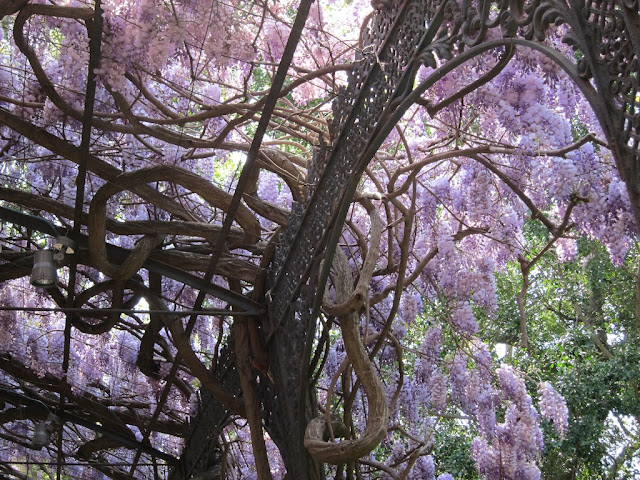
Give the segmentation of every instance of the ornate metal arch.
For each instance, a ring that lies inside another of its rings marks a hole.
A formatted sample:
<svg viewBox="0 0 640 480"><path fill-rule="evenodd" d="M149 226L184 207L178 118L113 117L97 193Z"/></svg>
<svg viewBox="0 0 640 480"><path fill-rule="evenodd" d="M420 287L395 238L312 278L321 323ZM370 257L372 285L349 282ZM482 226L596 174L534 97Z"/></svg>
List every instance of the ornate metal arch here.
<svg viewBox="0 0 640 480"><path fill-rule="evenodd" d="M373 18L365 34L348 87L340 93L334 105L334 119L330 127L332 143L318 149L309 180L311 185L307 203L295 206L290 222L284 231L267 280L269 317L266 327L275 392L266 414L267 419L274 414L281 416L288 431L284 454L301 453L304 427L313 413L307 384L311 345L316 327L316 320L333 253L337 243L346 213L362 173L386 137L405 112L438 78L472 58L494 48L524 45L541 51L560 64L582 91L592 106L614 155L621 175L627 184L637 220L640 220L640 93L637 86L640 73L640 5L638 0L412 0L392 2ZM571 47L572 57L544 42L550 25L566 25L566 34L563 41ZM296 471L289 472L294 478L307 478L306 460L287 461ZM415 87L416 74L421 64L436 68L427 79ZM298 369L291 369L291 355L301 360Z"/></svg>

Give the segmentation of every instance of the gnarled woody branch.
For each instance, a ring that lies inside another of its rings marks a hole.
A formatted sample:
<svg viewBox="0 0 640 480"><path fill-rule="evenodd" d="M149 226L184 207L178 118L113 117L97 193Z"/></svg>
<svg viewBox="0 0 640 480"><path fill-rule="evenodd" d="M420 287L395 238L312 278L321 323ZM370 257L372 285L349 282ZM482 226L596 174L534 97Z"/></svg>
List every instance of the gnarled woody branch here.
<svg viewBox="0 0 640 480"><path fill-rule="evenodd" d="M344 300L337 299L340 303L336 305L322 305L325 312L331 316L341 317L347 315L352 312L358 311L363 304L368 294L369 284L372 276L374 272L379 253L379 248L382 231L382 222L378 213L372 202L366 198L361 198L360 202L366 209L371 219L370 247L363 264L358 282L352 293ZM346 291L351 291L351 285L349 285Z"/></svg>
<svg viewBox="0 0 640 480"><path fill-rule="evenodd" d="M206 180L188 171L177 167L165 166L155 166L120 175L116 179L100 188L96 193L91 203L88 225L89 233L89 248L92 259L95 265L106 274L115 278L121 278L125 269L127 274L133 274L140 268L155 245L152 246L154 238L139 245L132 253L123 266L115 266L108 261L105 242L106 228L106 202L112 196L125 189L130 189L140 184L161 181L170 181L181 185L199 195L212 205L226 211L229 207L231 200L231 196L216 187ZM256 243L259 239L260 233L260 224L250 210L240 205L236 213L236 219L243 229L245 241Z"/></svg>
<svg viewBox="0 0 640 480"><path fill-rule="evenodd" d="M169 221L151 220L117 221L106 218L106 230L117 235L146 235L150 234L199 238L206 240L213 246L217 241L222 226L196 221L185 221L173 219ZM0 199L31 210L43 210L62 219L72 219L74 214L73 207L51 198L6 187L0 187ZM184 251L179 248L167 250L155 251L148 257L185 270L206 271L210 257L201 252ZM216 274L253 283L258 270L255 265L231 256L226 256L219 259ZM249 244L243 241L244 233L241 228L233 227L227 236L228 249L245 248L255 253L262 253L267 243L261 242ZM79 251L77 256L79 263L88 262ZM82 217L83 224L87 224L89 215L83 212ZM0 258L7 253L6 249L1 251ZM7 278L15 278L21 275L15 275Z"/></svg>
<svg viewBox="0 0 640 480"><path fill-rule="evenodd" d="M88 170L103 179L109 181L113 181L123 172L92 154L86 155L77 147L70 142L62 139L31 123L26 121L4 109L0 107L0 123L18 133L22 136L62 157L79 164L86 158ZM150 203L182 219L193 221L198 219L189 211L172 199L166 196L144 183L128 188L133 192Z"/></svg>
<svg viewBox="0 0 640 480"><path fill-rule="evenodd" d="M372 451L386 435L389 422L389 412L384 387L371 361L360 337L359 326L359 305L339 318L340 325L347 355L353 366L355 372L362 384L367 396L369 405L369 414L366 428L360 438L333 443L325 441L326 416L317 417L310 422L305 432L304 444L311 456L319 462L341 464L356 460ZM354 292L352 285L352 275L346 256L342 250L337 250L333 263L335 284L341 311L349 305L357 306L359 302L351 300L354 294L360 294L369 283L379 252L379 244L382 231L382 223L373 206L368 203L367 208L371 217L371 242L368 254L365 260L358 284Z"/></svg>
<svg viewBox="0 0 640 480"><path fill-rule="evenodd" d="M101 293L106 293L111 290L113 295L112 306L114 305L116 296L120 299L119 304L116 308L133 308L138 303L140 296L136 293L124 303L123 290L129 286L126 281L122 282L115 280L109 280L94 285L77 294L74 300L74 307L81 307L90 302L90 299ZM83 333L91 334L95 335L105 333L115 326L120 317L120 313L114 312L110 312L107 316L107 320L101 319L93 323L89 323L78 314L71 313L71 317L72 325ZM55 301L61 306L64 306L64 298Z"/></svg>

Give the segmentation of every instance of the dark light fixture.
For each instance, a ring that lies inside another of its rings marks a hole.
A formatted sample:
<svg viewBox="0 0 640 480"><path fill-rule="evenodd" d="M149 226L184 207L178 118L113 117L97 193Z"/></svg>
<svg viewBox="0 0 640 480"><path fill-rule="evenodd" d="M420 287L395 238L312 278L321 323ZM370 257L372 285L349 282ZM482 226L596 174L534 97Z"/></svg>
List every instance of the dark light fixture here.
<svg viewBox="0 0 640 480"><path fill-rule="evenodd" d="M50 427L47 423L43 421L35 424L35 427L33 432L32 443L32 448L39 450L50 443Z"/></svg>
<svg viewBox="0 0 640 480"><path fill-rule="evenodd" d="M46 249L36 251L33 257L34 261L30 279L31 285L42 288L50 288L56 285L57 278L57 274L53 251Z"/></svg>

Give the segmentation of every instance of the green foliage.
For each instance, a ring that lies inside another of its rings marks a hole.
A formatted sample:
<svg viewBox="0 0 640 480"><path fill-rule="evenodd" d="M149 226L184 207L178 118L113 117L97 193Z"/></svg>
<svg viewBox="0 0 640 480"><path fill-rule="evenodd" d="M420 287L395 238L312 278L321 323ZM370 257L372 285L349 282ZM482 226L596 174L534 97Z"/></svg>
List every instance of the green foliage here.
<svg viewBox="0 0 640 480"><path fill-rule="evenodd" d="M443 428L439 428L436 432L435 439L435 443L436 447L434 456L437 460L437 467L439 471L448 472L457 479L473 480L478 478L470 452L471 441L473 436L466 425L461 425L459 420L444 419L441 423Z"/></svg>
<svg viewBox="0 0 640 480"><path fill-rule="evenodd" d="M489 341L511 344L513 353L506 359L529 376L533 390L537 381L549 380L565 397L571 414L569 433L565 439L558 438L550 424L545 426L547 440L542 464L543 478L602 479L631 478L623 476L634 468L632 457L619 459L623 466L612 468L624 445L637 452L638 440L631 429L618 432L617 441L621 448L612 448L611 416L629 419L640 417L640 399L637 380L640 376L640 347L635 309L635 283L636 255L630 255L626 265L618 268L612 264L606 251L600 244L581 238L578 242L578 253L575 261L560 263L552 250L532 269L529 278L530 283L525 302L530 350L519 349L520 321L516 298L522 287L521 265L513 264L497 278L499 305L496 319L484 326ZM548 240L547 234L531 225L527 227L528 258L533 258Z"/></svg>

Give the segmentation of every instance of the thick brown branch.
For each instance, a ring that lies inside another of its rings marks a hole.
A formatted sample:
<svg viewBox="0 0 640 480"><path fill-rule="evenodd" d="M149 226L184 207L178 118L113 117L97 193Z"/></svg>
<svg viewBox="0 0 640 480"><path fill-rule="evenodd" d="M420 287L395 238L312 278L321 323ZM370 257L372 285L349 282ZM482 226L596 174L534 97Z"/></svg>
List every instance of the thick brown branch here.
<svg viewBox="0 0 640 480"><path fill-rule="evenodd" d="M371 221L371 227L369 251L365 258L357 285L346 301L334 306L327 305L323 306L328 315L332 316L341 317L358 311L364 303L368 295L370 281L374 271L379 254L379 249L382 232L382 222L376 209L370 201L362 198L362 202L369 214Z"/></svg>
<svg viewBox="0 0 640 480"><path fill-rule="evenodd" d="M324 440L327 425L325 416L317 417L310 422L306 429L304 443L311 456L318 461L335 464L340 464L355 460L367 454L377 446L386 434L389 421L389 413L385 390L379 377L360 338L359 323L359 315L355 310L339 319L347 355L367 395L369 406L369 414L365 430L359 439L344 440L339 443L332 443ZM353 293L351 269L344 253L338 249L334 258L335 283L339 301L343 305L348 302ZM369 250L361 276L362 285L368 284L375 265L367 264L371 257L377 259L379 253L378 244L381 233L381 227L372 207L372 244Z"/></svg>
<svg viewBox="0 0 640 480"><path fill-rule="evenodd" d="M131 189L141 183L147 183L161 181L170 181L184 186L200 196L212 205L227 211L231 202L231 196L216 187L206 180L190 172L176 167L164 166L156 166L123 174L99 189L94 196L91 203L88 226L89 232L89 247L92 260L105 274L115 278L127 278L137 272L148 256L158 243L158 238L154 236L144 236L122 266L113 265L108 261L105 242L106 230L106 203L112 196L125 189ZM257 220L247 208L241 205L237 209L236 216L237 220L243 228L245 241L257 243L260 235L260 225Z"/></svg>
<svg viewBox="0 0 640 480"><path fill-rule="evenodd" d="M62 139L31 123L27 122L0 107L0 122L35 143L79 165L83 155L79 148L67 141ZM171 199L163 195L144 183L137 185L131 186L130 190L145 200L170 213L185 220L198 220L192 213ZM112 181L123 172L95 156L89 154L86 159L87 163L87 169L106 181Z"/></svg>

